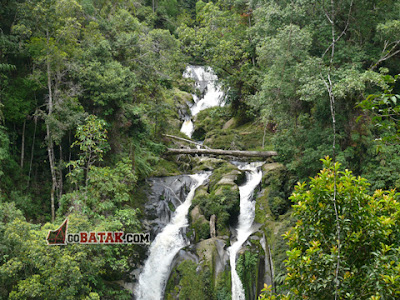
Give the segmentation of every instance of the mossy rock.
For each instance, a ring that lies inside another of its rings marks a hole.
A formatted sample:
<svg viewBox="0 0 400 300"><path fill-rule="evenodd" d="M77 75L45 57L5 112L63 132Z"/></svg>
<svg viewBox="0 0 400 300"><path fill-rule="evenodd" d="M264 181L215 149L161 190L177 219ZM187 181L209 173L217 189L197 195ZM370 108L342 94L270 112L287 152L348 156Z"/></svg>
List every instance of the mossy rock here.
<svg viewBox="0 0 400 300"><path fill-rule="evenodd" d="M273 146L271 141L272 133L267 132L264 138L264 126L259 123L247 123L243 125L235 128L239 132L241 143L245 145L246 148L243 150L274 150ZM264 141L264 148L263 145L263 139Z"/></svg>
<svg viewBox="0 0 400 300"><path fill-rule="evenodd" d="M204 144L211 148L229 150L246 150L248 145L244 143L241 137L240 132L234 129L222 130L224 129L217 129L207 132L205 137Z"/></svg>
<svg viewBox="0 0 400 300"><path fill-rule="evenodd" d="M236 193L237 194L239 195L239 187L234 183L228 182L223 178L217 185L213 193L216 196L223 196L229 192L231 192L234 194L235 194L234 198L236 198Z"/></svg>
<svg viewBox="0 0 400 300"><path fill-rule="evenodd" d="M184 105L188 103L193 103L193 96L189 93L185 91L180 90L176 88L174 88L173 91L173 98L175 103L179 105Z"/></svg>
<svg viewBox="0 0 400 300"><path fill-rule="evenodd" d="M269 172L274 170L281 169L281 170L286 167L283 164L279 163L267 163L262 166L262 169L264 176L268 174Z"/></svg>
<svg viewBox="0 0 400 300"><path fill-rule="evenodd" d="M211 267L212 269L213 265L213 259L217 253L217 248L215 243L216 239L217 238L208 238L210 239L203 240L196 244L196 253L202 263Z"/></svg>
<svg viewBox="0 0 400 300"><path fill-rule="evenodd" d="M205 171L209 171L217 169L223 165L226 161L222 159L215 158L209 157L194 157L193 160L193 172Z"/></svg>
<svg viewBox="0 0 400 300"><path fill-rule="evenodd" d="M203 214L208 221L214 213L216 216L216 227L217 235L230 235L229 226L232 226L237 220L240 208L240 198L238 184L242 182L245 177L245 173L237 169L237 167L230 163L224 162L222 166L216 169L210 177L210 180L208 192L205 192L204 188L197 193L194 197L192 207L198 205L202 214Z"/></svg>
<svg viewBox="0 0 400 300"><path fill-rule="evenodd" d="M217 215L216 216L216 227L217 235L229 235L229 226L232 226L237 220L240 208L240 204L239 191L237 186L233 186L225 185L214 191L210 194L204 194L196 196L193 200L193 205L199 205L202 212L208 221L213 214Z"/></svg>
<svg viewBox="0 0 400 300"><path fill-rule="evenodd" d="M216 185L216 189L220 189L221 186L227 185L232 186L236 186L237 188L237 184L243 181L243 175L245 178L245 173L238 170L233 170L223 176L217 183Z"/></svg>
<svg viewBox="0 0 400 300"><path fill-rule="evenodd" d="M263 188L266 189L264 193L267 200L270 212L274 215L275 219L280 215L285 214L291 206L290 200L288 199L292 191L292 186L293 182L288 171L284 165L277 163L271 163L269 164L264 164L262 167L263 172L262 185ZM263 208L265 208L265 204L264 202Z"/></svg>
<svg viewBox="0 0 400 300"><path fill-rule="evenodd" d="M271 141L272 135L267 130L264 137L264 126L260 123L255 123L253 122L238 126L239 122L234 118L232 118L220 127L215 127L207 130L202 127L198 128L199 132L201 131L204 137L204 144L212 148L215 148L229 150L273 150L273 146ZM264 142L264 148L263 145L263 140Z"/></svg>
<svg viewBox="0 0 400 300"><path fill-rule="evenodd" d="M204 216L205 215L201 214L199 206L195 206L191 211L190 214L192 222L195 222L200 221L202 223L208 223L208 222Z"/></svg>
<svg viewBox="0 0 400 300"><path fill-rule="evenodd" d="M274 280L278 290L284 279L286 272L283 260L287 259L286 254L288 247L282 235L292 227L294 221L291 216L290 203L288 198L291 193L293 182L291 177L284 165L277 163L270 163L262 165L263 174L261 191L257 195L255 209L255 222L262 224L257 234L260 238L263 233L269 246L270 251L274 267Z"/></svg>
<svg viewBox="0 0 400 300"><path fill-rule="evenodd" d="M164 299L191 299L195 300L212 299L213 290L210 272L207 268L198 269L197 264L190 260L184 260L176 266L171 273L165 291Z"/></svg>
<svg viewBox="0 0 400 300"><path fill-rule="evenodd" d="M199 258L199 263L203 269L208 269L211 273L212 281L214 287L217 282L220 274L229 269L229 260L226 251L222 251L223 255L221 257L218 249L226 249L227 245L227 240L215 237L204 240L200 242L196 245L196 253Z"/></svg>
<svg viewBox="0 0 400 300"><path fill-rule="evenodd" d="M267 189L262 189L257 195L256 199L255 210L255 217L254 221L260 224L265 224L265 223L268 219L272 217L272 215L269 207L268 198L268 193Z"/></svg>
<svg viewBox="0 0 400 300"><path fill-rule="evenodd" d="M180 120L182 120L189 110L190 111L188 103L190 104L193 100L191 94L181 90L174 88L164 92L164 101L167 106L166 114L167 120L166 128L169 132L178 133L181 127L181 124Z"/></svg>
<svg viewBox="0 0 400 300"><path fill-rule="evenodd" d="M183 173L179 170L178 166L175 162L167 160L160 158L160 160L152 167L154 168L150 175L150 177L164 177L171 176L180 175Z"/></svg>
<svg viewBox="0 0 400 300"><path fill-rule="evenodd" d="M287 242L282 235L289 231L295 224L295 220L292 216L290 209L288 212L283 215L281 215L275 224L275 228L274 232L275 240L271 247L271 253L274 266L275 280L277 287L277 292L279 292L279 286L283 284L286 273L286 267L284 262L287 258L286 251L290 250L289 249Z"/></svg>
<svg viewBox="0 0 400 300"><path fill-rule="evenodd" d="M222 129L226 130L227 129L234 128L237 124L237 120L234 118L229 119L223 126Z"/></svg>
<svg viewBox="0 0 400 300"><path fill-rule="evenodd" d="M177 269L177 266L175 266L171 272L166 285L165 292L165 299L171 300L177 298L179 291L179 289L174 289L179 285L180 279L180 275Z"/></svg>
<svg viewBox="0 0 400 300"><path fill-rule="evenodd" d="M201 240L208 239L210 236L210 224L202 214L201 214L199 206L197 206L191 210L190 214L191 224L190 222L190 227L194 232L194 242L196 243L200 241Z"/></svg>
<svg viewBox="0 0 400 300"><path fill-rule="evenodd" d="M217 169L216 169L210 177L210 191L212 192L223 178L227 178L225 180L230 182L230 185L237 184L241 184L245 179L245 172L240 171L236 166L228 162L226 162L226 163L222 165Z"/></svg>
<svg viewBox="0 0 400 300"><path fill-rule="evenodd" d="M213 107L204 110L198 113L195 118L195 126L193 134L193 139L198 140L204 140L206 136L206 133L210 132L216 129L221 129L225 123L230 117L230 113L228 109L224 107Z"/></svg>
<svg viewBox="0 0 400 300"><path fill-rule="evenodd" d="M210 195L208 192L208 188L205 186L199 186L196 190L195 195L192 201L192 205L191 206L190 211L195 208L197 204L200 200L201 199L205 197L209 197ZM191 214L188 215L191 216Z"/></svg>

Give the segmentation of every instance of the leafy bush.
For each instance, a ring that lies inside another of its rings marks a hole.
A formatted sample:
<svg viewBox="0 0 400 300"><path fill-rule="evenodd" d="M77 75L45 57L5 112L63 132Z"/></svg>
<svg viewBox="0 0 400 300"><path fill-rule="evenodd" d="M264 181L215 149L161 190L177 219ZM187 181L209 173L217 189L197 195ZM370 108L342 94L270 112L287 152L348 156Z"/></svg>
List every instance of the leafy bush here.
<svg viewBox="0 0 400 300"><path fill-rule="evenodd" d="M216 216L216 226L218 231L220 231L219 234L227 228L236 220L239 214L240 206L240 200L238 191L233 191L231 186L220 186L219 193L215 193L200 195L193 200L193 205L199 205L202 212L208 220L214 213Z"/></svg>
<svg viewBox="0 0 400 300"><path fill-rule="evenodd" d="M195 300L212 299L212 292L210 288L211 283L209 279L210 277L207 272L202 272L198 275L196 270L197 266L195 262L188 260L184 260L178 267L178 271L181 277L179 284L181 288L179 295L179 299L193 299Z"/></svg>
<svg viewBox="0 0 400 300"><path fill-rule="evenodd" d="M16 210L14 205L10 203L5 204L0 202L0 249L2 256L0 263L0 299L28 299L32 298L41 299L101 299L131 299L129 292L108 282L112 267L118 270L117 274L121 274L122 266L126 265L132 254L132 247L128 256L121 256L122 248L116 245L108 246L84 246L79 245L57 246L48 246L46 242L47 231L57 229L57 225L48 223L42 226L31 224L25 221L20 211ZM69 231L74 232L96 230L96 227L89 223L87 218L76 214L70 214L69 219Z"/></svg>
<svg viewBox="0 0 400 300"><path fill-rule="evenodd" d="M367 192L369 183L363 178L353 176L349 170L339 171L340 164L334 164L328 157L324 161L324 169L308 183L298 183L290 199L295 202L293 216L298 219L295 227L284 235L290 248L286 262L287 271L286 282L286 287L290 292L285 296L279 295L278 299L331 299L337 289L338 299L397 299L400 293L399 276L400 266L397 253L400 249L400 210L399 195L394 190L390 191L377 190L371 197ZM333 196L335 187L334 180L336 173L336 201L338 218L336 218ZM269 296L263 295L260 299L275 299L271 292ZM338 286L335 277L335 272L338 272Z"/></svg>
<svg viewBox="0 0 400 300"><path fill-rule="evenodd" d="M252 286L256 286L257 285L256 281L258 269L258 255L249 251L245 251L245 253L240 255L237 261L236 265L236 269L239 276L244 287L245 292L246 296L246 299L251 299L250 295Z"/></svg>

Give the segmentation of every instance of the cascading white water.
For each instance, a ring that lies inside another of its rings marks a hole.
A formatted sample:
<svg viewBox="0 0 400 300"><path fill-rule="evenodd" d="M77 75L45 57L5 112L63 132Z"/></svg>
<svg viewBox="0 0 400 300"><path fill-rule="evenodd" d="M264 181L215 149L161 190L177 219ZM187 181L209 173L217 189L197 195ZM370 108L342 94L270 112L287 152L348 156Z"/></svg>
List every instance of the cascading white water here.
<svg viewBox="0 0 400 300"><path fill-rule="evenodd" d="M190 117L188 116L187 115L186 119L182 125L181 129L181 133L182 132L188 136L190 139L194 130L194 125Z"/></svg>
<svg viewBox="0 0 400 300"><path fill-rule="evenodd" d="M264 163L251 163L239 168L242 170L246 170L246 178L247 180L245 184L239 187L240 195L240 211L237 229L237 241L235 242L228 248L230 260L232 283L232 300L245 300L245 295L242 283L236 271L236 256L238 252L243 244L253 232L252 227L255 215L255 202L252 201L253 192L260 182L262 178L262 171L258 168Z"/></svg>
<svg viewBox="0 0 400 300"><path fill-rule="evenodd" d="M223 101L223 93L220 88L217 84L218 77L213 73L212 69L208 67L198 66L193 66L189 65L184 72L183 77L187 78L191 78L195 80L195 86L199 89L203 96L200 98L193 94L194 105L190 108L191 112L191 116L187 116L187 118L184 122L181 128L181 132L185 133L189 137L191 137L194 129L192 118L202 110L204 109L221 105L222 106L224 105Z"/></svg>
<svg viewBox="0 0 400 300"><path fill-rule="evenodd" d="M135 291L136 299L143 300L157 300L162 299L166 283L169 277L171 264L175 256L186 244L184 239L181 233L181 229L188 226L187 214L196 190L199 186L203 184L210 174L206 173L201 174L189 175L194 179L195 183L191 187L190 191L185 200L176 210L171 222L158 234L152 243L149 250L150 254L145 264L143 271L140 275L138 285Z"/></svg>

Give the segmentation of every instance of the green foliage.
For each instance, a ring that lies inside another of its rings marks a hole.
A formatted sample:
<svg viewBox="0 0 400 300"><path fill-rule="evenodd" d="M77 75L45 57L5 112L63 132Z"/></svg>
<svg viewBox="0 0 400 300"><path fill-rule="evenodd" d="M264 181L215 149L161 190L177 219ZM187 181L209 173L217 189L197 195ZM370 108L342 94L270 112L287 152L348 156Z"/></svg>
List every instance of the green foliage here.
<svg viewBox="0 0 400 300"><path fill-rule="evenodd" d="M137 179L132 170L132 162L128 160L123 160L125 161L118 162L115 167L92 167L88 173L88 180L87 185L73 192L64 195L61 201L62 205L61 212L65 212L70 209L74 208L86 213L89 216L93 216L97 217L102 215L106 215L114 213L125 204L129 204L131 202L134 185Z"/></svg>
<svg viewBox="0 0 400 300"><path fill-rule="evenodd" d="M4 170L4 166L3 165L6 160L9 159L9 139L4 127L0 126L0 177L2 177L4 175L3 170Z"/></svg>
<svg viewBox="0 0 400 300"><path fill-rule="evenodd" d="M224 271L218 275L218 277L216 281L216 289L215 287L216 293L216 299L219 300L231 300L232 298L231 285L231 273L226 270Z"/></svg>
<svg viewBox="0 0 400 300"><path fill-rule="evenodd" d="M232 186L220 186L218 189L218 193L205 194L197 196L193 199L193 205L199 205L206 218L209 219L214 213L216 216L216 227L219 235L226 231L230 224L232 224L237 218L239 214L239 206L240 200L238 191L232 190Z"/></svg>
<svg viewBox="0 0 400 300"><path fill-rule="evenodd" d="M46 299L72 299L81 298L94 299L114 297L127 298L129 293L106 283L104 271L107 267L108 259L104 254L108 251L103 252L98 246L89 246L71 245L63 247L46 245L46 237L49 230L54 230L57 226L49 224L41 226L29 224L21 218L21 213L13 209L9 210L11 205L0 204L3 212L2 221L7 220L7 224L1 223L0 238L3 246L2 253L3 260L0 266L0 279L1 285L0 294L2 298L19 299L37 298ZM90 225L84 217L77 215L69 215L70 224L69 229L72 233L89 229Z"/></svg>
<svg viewBox="0 0 400 300"><path fill-rule="evenodd" d="M332 68L328 68L332 35L326 13L331 9L329 1L314 3L307 1L269 1L262 3L250 3L254 24L248 31L255 43L258 63L255 67L259 73L256 90L248 99L250 104L256 109L264 123L275 124L274 146L280 155L278 159L286 165L301 180L305 180L319 169L317 162L319 158L332 152L331 117L327 91L323 81L329 71L336 103L337 153L341 162L353 169L359 174L364 162L372 157L365 154L365 150L374 138L367 131L369 121L357 126L355 121L361 113L354 105L377 88L387 87L378 72L373 71L380 57L394 53L397 48L395 43L388 46L394 40L388 35L398 27L393 14L387 15L387 8L394 3L390 2L380 3L379 8L373 10L366 4L350 7L350 2L340 2L334 4L335 16L336 36L342 35L336 42ZM398 60L392 58L384 61L393 68L392 72L396 73L399 67ZM355 134L359 135L358 142L353 139ZM399 6L395 5L394 11L398 12ZM359 36L353 40L350 36ZM396 131L392 125L392 134ZM346 23L350 17L351 22Z"/></svg>
<svg viewBox="0 0 400 300"><path fill-rule="evenodd" d="M227 110L222 107L213 107L200 111L196 116L196 122L195 129L193 133L193 138L196 140L205 140L206 134L216 129L221 129L225 122L229 120L231 116Z"/></svg>
<svg viewBox="0 0 400 300"><path fill-rule="evenodd" d="M368 179L371 184L370 189L372 192L378 189L382 189L393 188L400 189L400 176L398 171L400 167L400 160L398 154L400 150L400 145L397 144L393 145L385 145L377 146L374 143L368 151L370 151L371 159L366 162L362 167L363 176Z"/></svg>
<svg viewBox="0 0 400 300"><path fill-rule="evenodd" d="M252 287L257 285L256 278L257 280L258 267L259 259L257 254L249 251L246 251L238 257L236 264L236 269L242 283L245 291L246 299L250 299L250 295Z"/></svg>
<svg viewBox="0 0 400 300"><path fill-rule="evenodd" d="M248 50L250 46L248 37L246 33L246 21L241 18L240 14L233 10L229 9L228 5L222 1L218 1L215 3L198 1L196 4L196 19L197 23L194 28L189 27L185 24L178 28L177 31L179 38L182 42L185 52L191 56L193 61L203 59L209 65L213 67L217 74L222 80L229 92L227 101L233 102L234 112L237 113L236 109L241 106L242 101L241 96L246 95L253 90L252 81L251 59Z"/></svg>
<svg viewBox="0 0 400 300"><path fill-rule="evenodd" d="M339 272L339 285L338 294L341 299L348 299L360 298L367 299L396 299L399 292L399 286L395 283L397 279L393 274L398 271L398 261L388 263L384 261L394 256L399 246L400 224L398 195L394 190L390 191L377 190L372 196L367 194L368 182L363 178L353 176L349 170L340 171L338 162L334 165L328 157L324 162L324 168L309 184L299 183L296 188L291 198L295 205L293 214L298 220L295 227L285 234L290 249L287 253L288 257L286 261L287 270L286 285L291 292L279 299L301 299L305 297L313 299L329 299L335 292L335 271ZM337 195L336 199L340 228L338 241L334 207L332 199L333 195L335 174L336 180ZM337 270L337 259L340 263ZM262 296L266 299L274 299Z"/></svg>
<svg viewBox="0 0 400 300"><path fill-rule="evenodd" d="M95 161L102 161L104 153L108 149L107 140L107 131L105 128L106 124L104 120L99 119L93 115L89 115L85 120L85 124L77 127L76 138L78 139L71 146L78 146L82 154L82 159L90 165Z"/></svg>
<svg viewBox="0 0 400 300"><path fill-rule="evenodd" d="M199 219L193 222L192 221L191 227L194 229L195 233L195 242L198 242L202 240L208 239L210 236L210 226L209 222L203 219Z"/></svg>
<svg viewBox="0 0 400 300"><path fill-rule="evenodd" d="M393 93L394 86L400 75L397 75L393 77L389 75L382 75L382 80L390 87L386 89L380 94L371 94L364 100L359 103L359 107L371 113L372 115L372 123L377 127L380 134L380 139L383 143L394 142L398 144L400 136L399 118L400 116L400 95Z"/></svg>
<svg viewBox="0 0 400 300"><path fill-rule="evenodd" d="M181 280L180 278L179 284L181 287L179 294L179 298L185 299L194 299L198 300L207 299L212 299L212 295L210 298L210 284L209 277L206 271L198 275L196 270L197 266L195 263L189 260L184 260L178 267L178 271L180 274Z"/></svg>
<svg viewBox="0 0 400 300"><path fill-rule="evenodd" d="M331 25L325 14L331 10L330 1L184 1L180 0L132 1L21 0L1 2L0 10L0 168L2 207L6 211L12 210L10 200L35 224L48 218L49 181L55 177L52 181L60 202L59 217L75 211L87 215L86 224L108 228L139 228L139 212L133 208L143 204L145 197L133 198L136 181L151 175L166 175L178 172L176 166L160 158L165 148L161 141L162 134L177 129L177 88L192 92L181 78L186 62L210 66L216 71L232 109L216 108L198 115L196 138L205 138L215 147L246 150L261 147L264 127L267 123L278 158L298 180L306 180L319 170L318 158L332 152L331 116L327 92L322 79L330 72L336 99L337 160L370 180L369 190L399 187L398 130L398 87L394 84L400 67L397 55L398 41L400 4L395 1L334 1L336 40L334 58L330 63ZM118 279L129 270L128 249L112 248L89 251L67 249L65 254L76 262L59 261L62 271L71 266L71 287L55 288L59 279L46 273L36 258L44 261L48 250L37 244L31 245L32 251L23 246L13 248L0 258L19 270L14 273L8 268L1 274L0 298L124 298L114 286L105 292L106 281ZM223 165L211 180L210 193L198 199L205 212L217 214L217 228L225 231L237 213L238 196L234 186L217 186L224 172L232 172ZM364 282L389 299L397 283L395 267L398 263L396 245L389 249L379 248L372 254L377 264L370 273L375 282ZM280 175L270 181L271 191L263 198L276 218L289 207L286 201L290 183L281 190ZM28 228L28 237L44 235L45 230L21 220L20 228ZM217 288L217 299L230 298L230 287L226 284ZM101 256L107 264L84 265L83 254L94 260ZM10 235L18 225L10 219L0 224L0 231L9 225ZM222 125L233 117L236 123L227 130L222 130ZM205 224L197 224L202 237L209 233ZM66 161L73 170L65 183ZM70 148L77 127L77 148ZM366 117L357 123L362 108ZM51 172L47 166L50 160L55 164ZM107 123L108 137L107 141L103 122ZM375 138L384 141L375 148ZM310 223L311 233L316 225ZM0 246L11 243L11 239Z"/></svg>
<svg viewBox="0 0 400 300"><path fill-rule="evenodd" d="M123 66L118 61L111 61L106 63L102 63L98 61L88 61L79 74L80 81L85 89L90 91L90 98L88 101L92 102L94 107L103 107L103 114L107 116L113 114L117 109L121 107L123 102L132 95L135 85L135 75L127 68Z"/></svg>
<svg viewBox="0 0 400 300"><path fill-rule="evenodd" d="M271 170L267 170L266 174L263 177L262 186L266 188L266 193L267 201L269 209L276 218L280 215L285 214L290 207L290 200L288 199L292 190L292 185L293 183L288 172L286 168L281 165L278 167Z"/></svg>
<svg viewBox="0 0 400 300"><path fill-rule="evenodd" d="M106 124L104 120L98 119L95 115L90 115L85 120L86 124L78 126L76 134L77 140L70 147L78 146L80 150L80 155L78 160L68 163L67 167L71 166L74 169L67 175L71 178L71 182L77 185L79 183L84 179L86 188L87 186L92 174L91 170L94 164L103 161L104 152L106 152L109 148L107 141L107 131L105 128Z"/></svg>

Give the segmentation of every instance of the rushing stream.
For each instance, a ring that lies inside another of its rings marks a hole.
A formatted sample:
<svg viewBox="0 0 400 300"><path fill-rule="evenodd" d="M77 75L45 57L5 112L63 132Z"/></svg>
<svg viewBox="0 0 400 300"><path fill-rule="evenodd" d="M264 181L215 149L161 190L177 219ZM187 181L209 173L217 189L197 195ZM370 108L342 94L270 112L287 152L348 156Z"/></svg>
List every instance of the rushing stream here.
<svg viewBox="0 0 400 300"><path fill-rule="evenodd" d="M191 115L186 115L186 118L181 128L181 132L185 133L189 137L191 137L194 129L192 118L196 115L202 110L211 107L219 106L219 105L223 106L224 103L222 101L224 95L220 88L217 84L218 77L213 73L212 69L208 67L198 66L193 66L189 65L182 77L195 79L195 87L199 89L202 96L198 97L194 93L193 96L194 104L190 107Z"/></svg>
<svg viewBox="0 0 400 300"><path fill-rule="evenodd" d="M253 232L252 227L255 215L255 204L252 200L254 190L259 184L262 178L262 172L259 167L264 163L251 163L244 166L239 166L240 169L246 171L246 178L247 180L245 184L239 187L240 195L240 211L237 229L237 240L228 248L230 260L232 283L232 300L245 300L245 295L242 283L236 271L236 257L238 252L243 244Z"/></svg>
<svg viewBox="0 0 400 300"><path fill-rule="evenodd" d="M156 214L157 218L152 226L156 226L156 236L149 249L149 256L145 263L134 292L136 299L141 300L159 300L164 298L165 288L175 259L179 251L188 244L183 235L184 228L188 226L187 214L192 202L196 189L206 181L210 174L203 173L201 174L191 175L184 180L173 177L160 178L157 182L154 178L154 187L159 187L147 207ZM236 262L237 254L247 239L253 232L253 224L255 212L254 202L252 200L254 190L261 181L262 173L259 167L264 163L234 163L242 170L246 172L246 183L239 187L240 195L240 212L238 222L236 240L226 251L222 247L221 251L229 254L232 280L232 300L245 300L245 295L242 283L236 271ZM193 95L194 104L190 108L190 115L186 114L181 131L191 138L194 128L192 118L203 109L223 105L222 101L223 93L217 85L217 77L210 68L198 66L188 66L183 76L187 78L193 78L202 96ZM182 187L191 186L186 198L177 190L183 191ZM177 208L172 216L168 207L171 203Z"/></svg>
<svg viewBox="0 0 400 300"><path fill-rule="evenodd" d="M163 298L165 286L169 276L172 262L175 256L186 244L182 234L182 229L188 225L187 214L194 196L196 189L206 181L210 174L208 173L190 175L195 183L191 186L190 191L185 200L176 210L170 222L156 237L152 243L149 250L149 256L139 277L139 281L135 292L137 300L158 300Z"/></svg>

